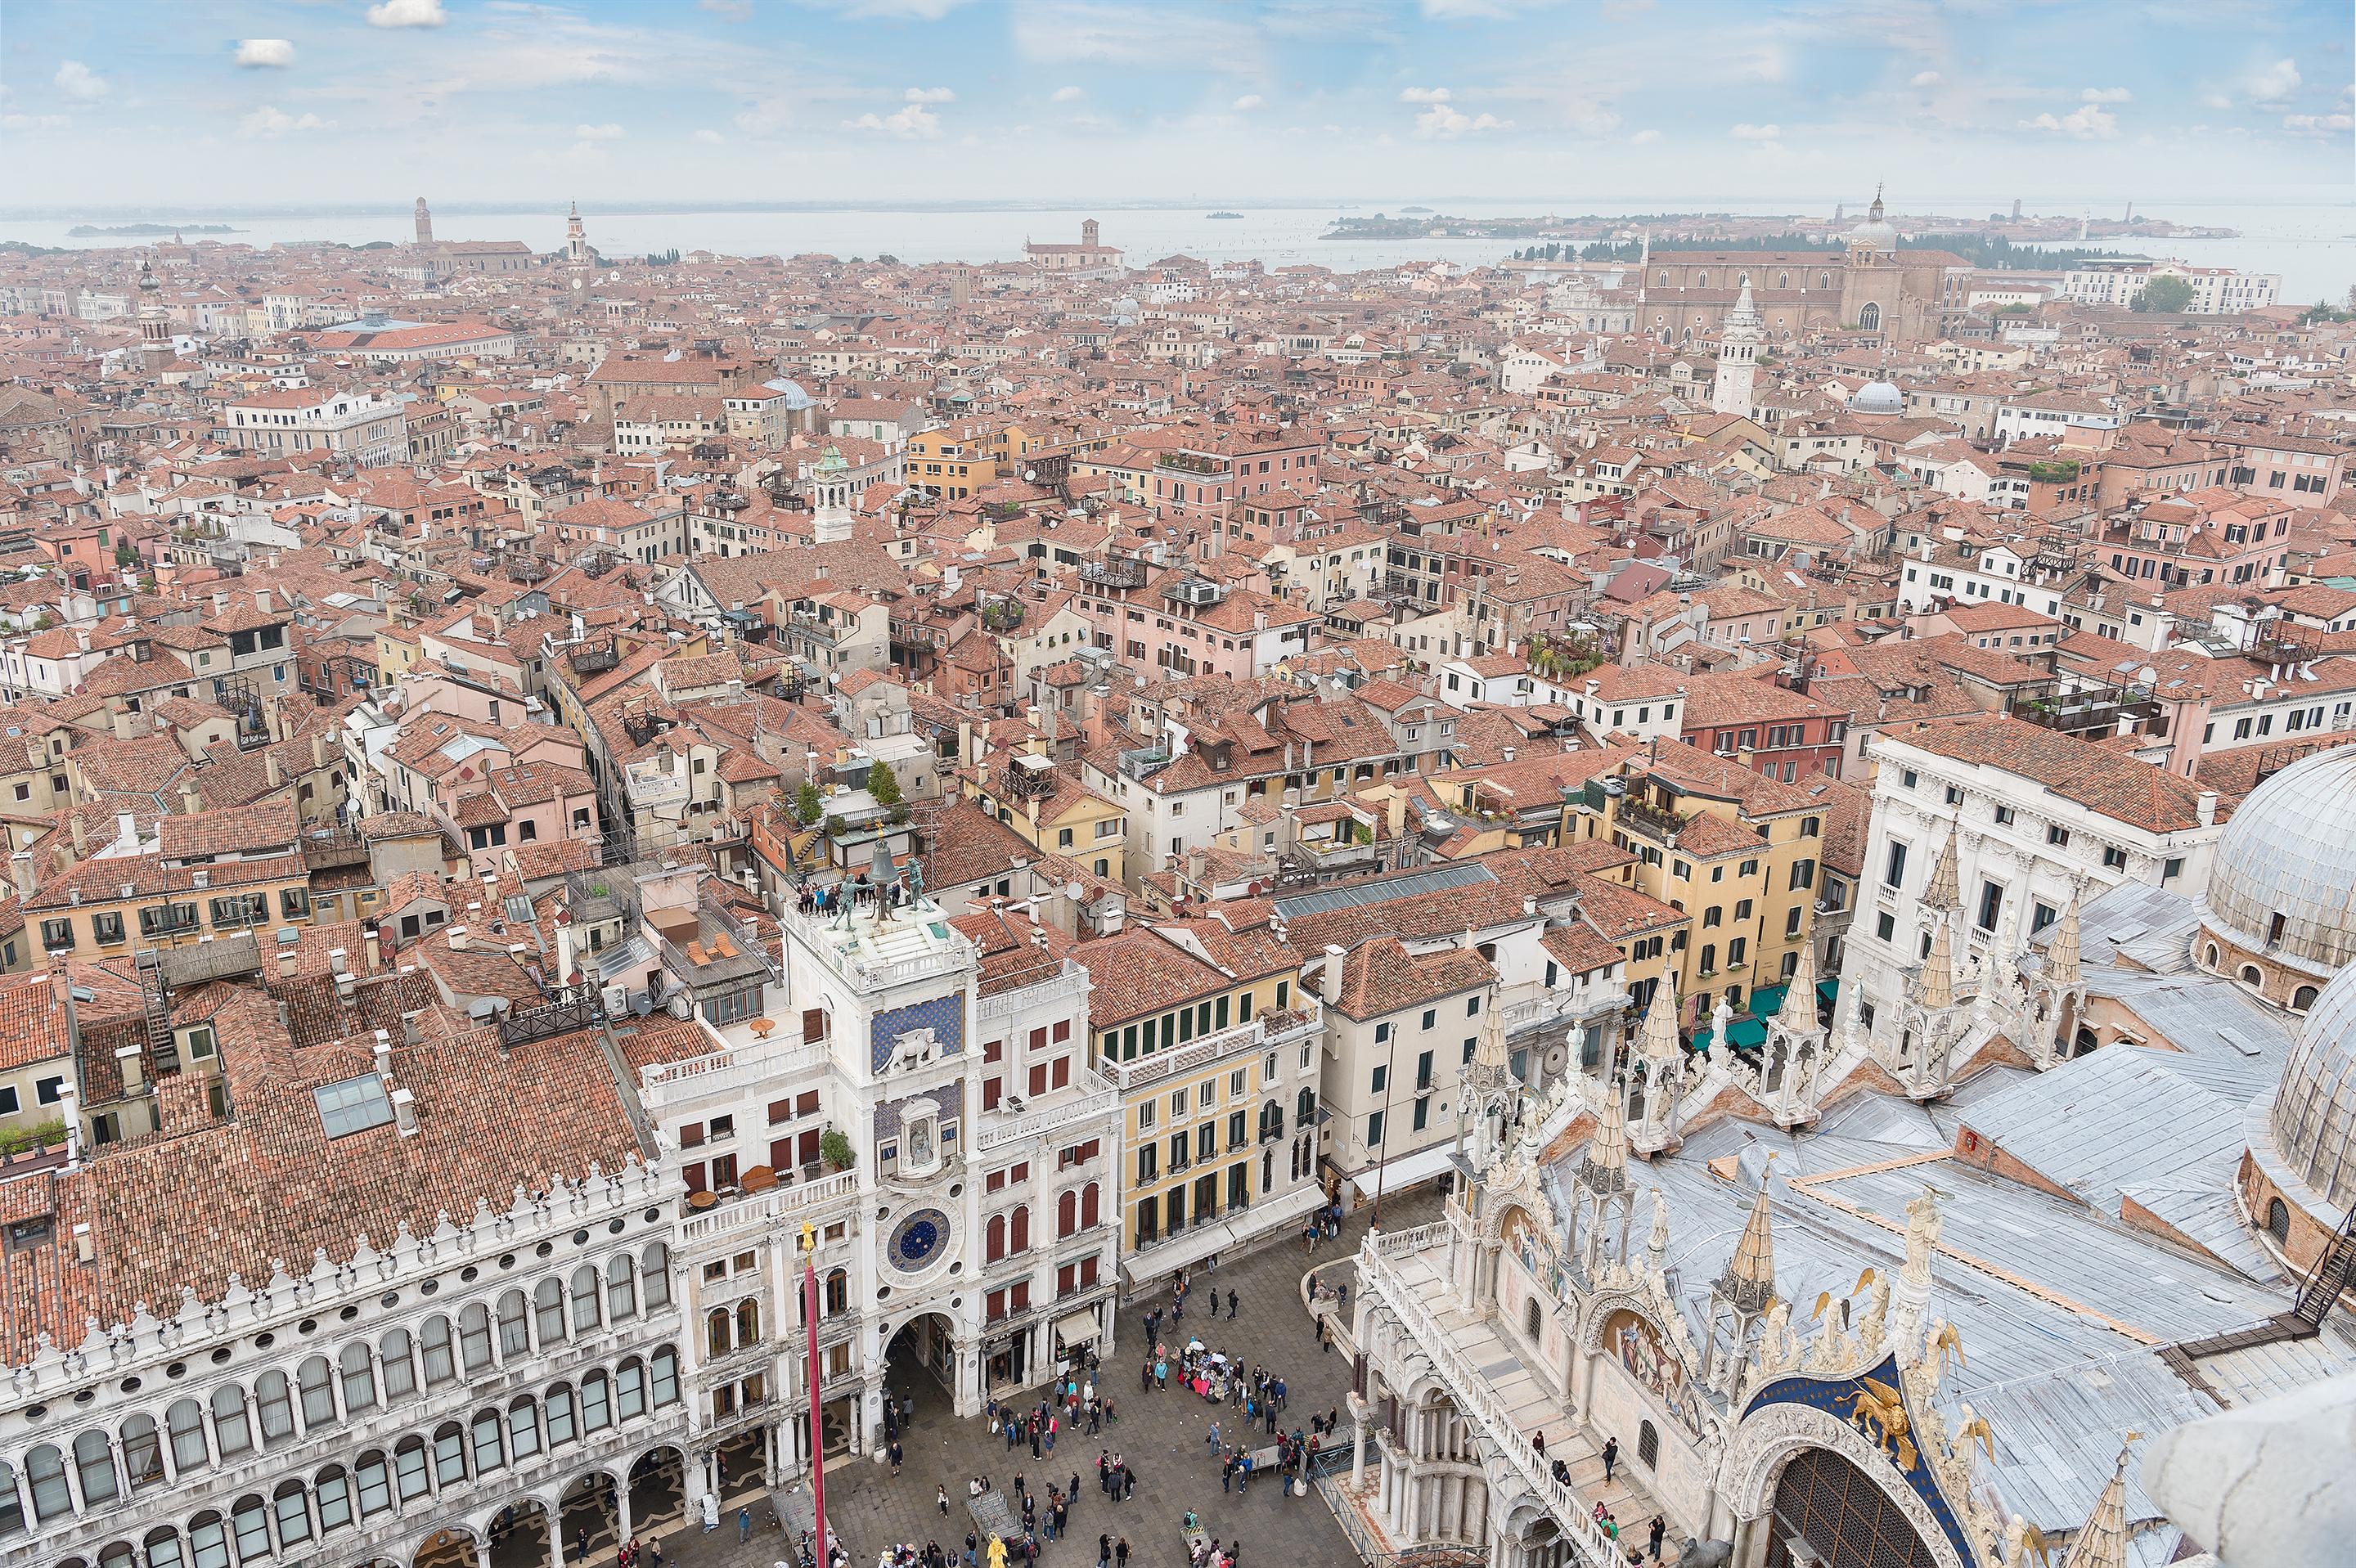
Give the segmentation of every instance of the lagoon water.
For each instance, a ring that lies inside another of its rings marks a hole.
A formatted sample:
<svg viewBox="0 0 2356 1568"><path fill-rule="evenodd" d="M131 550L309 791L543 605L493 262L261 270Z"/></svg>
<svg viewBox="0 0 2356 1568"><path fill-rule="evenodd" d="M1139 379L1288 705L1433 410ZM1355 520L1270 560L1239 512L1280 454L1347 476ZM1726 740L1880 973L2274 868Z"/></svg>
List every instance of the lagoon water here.
<svg viewBox="0 0 2356 1568"><path fill-rule="evenodd" d="M910 262L1018 260L1025 240L1076 241L1084 219L1100 219L1105 242L1120 246L1133 267L1181 251L1203 259L1257 258L1269 265L1318 264L1347 272L1440 258L1469 265L1495 262L1526 241L1426 235L1400 240L1322 240L1336 215L1396 214L1410 204L1468 219L1559 214L1629 215L1671 208L1756 215L1829 212L1831 202L1817 198L1632 202L1569 195L1490 201L1407 194L1387 201L1259 207L1207 199L1200 206L996 207L937 209L883 208L699 210L587 204L583 214L592 243L611 258L678 249L747 256L822 251L846 258L889 254ZM2094 241L2110 249L2282 274L2286 302L2340 301L2356 279L2356 206L2320 201L2270 204L2137 204L2146 216L2241 231L2235 239ZM0 239L51 247L127 247L151 242L146 237L70 237L75 225L183 220L231 225L239 234L209 237L230 243L405 241L412 231L406 205L388 208L241 213L221 209L15 216L0 212ZM541 210L435 209L435 235L444 240L520 240L544 251L562 245L564 211L554 206ZM2010 197L1946 197L1918 198L1915 208L1954 216L2008 211ZM1212 219L1213 210L1238 210L1238 219ZM1862 202L1851 201L1847 221L1861 219ZM2030 212L2066 209L2030 203Z"/></svg>

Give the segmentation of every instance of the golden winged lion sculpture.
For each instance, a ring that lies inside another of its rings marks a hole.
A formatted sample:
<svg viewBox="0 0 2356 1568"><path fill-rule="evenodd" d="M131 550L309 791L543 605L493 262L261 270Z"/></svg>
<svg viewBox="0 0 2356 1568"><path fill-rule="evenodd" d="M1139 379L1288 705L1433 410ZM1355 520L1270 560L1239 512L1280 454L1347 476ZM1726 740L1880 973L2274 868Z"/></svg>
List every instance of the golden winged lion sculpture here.
<svg viewBox="0 0 2356 1568"><path fill-rule="evenodd" d="M1862 1386L1847 1397L1849 1424L1872 1437L1876 1446L1885 1450L1901 1469L1912 1470L1916 1462L1916 1450L1910 1435L1911 1424L1898 1390L1871 1378L1859 1379Z"/></svg>

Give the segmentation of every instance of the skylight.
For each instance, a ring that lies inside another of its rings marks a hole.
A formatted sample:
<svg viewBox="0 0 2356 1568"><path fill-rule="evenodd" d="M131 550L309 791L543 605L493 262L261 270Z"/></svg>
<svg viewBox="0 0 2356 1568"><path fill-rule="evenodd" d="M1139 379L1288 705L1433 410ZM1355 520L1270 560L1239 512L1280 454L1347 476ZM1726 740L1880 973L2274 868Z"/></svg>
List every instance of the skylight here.
<svg viewBox="0 0 2356 1568"><path fill-rule="evenodd" d="M314 1088L313 1092L325 1131L331 1139L385 1125L394 1120L393 1109L380 1079L372 1073Z"/></svg>

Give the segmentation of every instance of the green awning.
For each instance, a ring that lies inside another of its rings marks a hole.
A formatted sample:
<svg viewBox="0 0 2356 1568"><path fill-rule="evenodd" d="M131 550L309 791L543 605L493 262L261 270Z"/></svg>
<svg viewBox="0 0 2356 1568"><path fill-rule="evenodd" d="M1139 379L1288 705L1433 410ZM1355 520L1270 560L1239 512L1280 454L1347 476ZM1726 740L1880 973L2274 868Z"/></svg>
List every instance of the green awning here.
<svg viewBox="0 0 2356 1568"><path fill-rule="evenodd" d="M1755 1050L1763 1044L1767 1036L1767 1025L1756 1019L1744 1019L1731 1022L1728 1027L1727 1038L1730 1044L1739 1050Z"/></svg>
<svg viewBox="0 0 2356 1568"><path fill-rule="evenodd" d="M1816 988L1819 998L1824 1001L1829 1003L1837 999L1839 982L1837 977L1820 980Z"/></svg>
<svg viewBox="0 0 2356 1568"><path fill-rule="evenodd" d="M1759 987L1751 995L1751 1011L1761 1019L1773 1017L1782 1007L1788 987L1786 983L1779 983Z"/></svg>

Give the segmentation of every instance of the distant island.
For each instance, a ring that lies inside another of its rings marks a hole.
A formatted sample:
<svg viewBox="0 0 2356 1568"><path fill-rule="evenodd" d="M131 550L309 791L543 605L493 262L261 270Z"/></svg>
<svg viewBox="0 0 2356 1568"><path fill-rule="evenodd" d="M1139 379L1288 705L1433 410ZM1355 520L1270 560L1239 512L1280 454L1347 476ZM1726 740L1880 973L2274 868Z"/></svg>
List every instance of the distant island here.
<svg viewBox="0 0 2356 1568"><path fill-rule="evenodd" d="M1232 211L1214 211L1205 216L1210 219L1239 219L1244 216L1240 213Z"/></svg>
<svg viewBox="0 0 2356 1568"><path fill-rule="evenodd" d="M226 225L189 225L142 223L111 226L82 224L68 229L69 238L119 237L158 237L179 234L232 234L243 231Z"/></svg>
<svg viewBox="0 0 2356 1568"><path fill-rule="evenodd" d="M1435 210L1428 207L1419 206L1409 206L1400 209L1405 214L1429 214Z"/></svg>
<svg viewBox="0 0 2356 1568"><path fill-rule="evenodd" d="M1505 217L1470 219L1433 213L1430 208L1408 208L1394 213L1335 217L1321 238L1327 240L1400 240L1427 238L1537 240L1562 246L1561 260L1636 259L1647 237L1652 249L1739 247L1794 250L1839 244L1843 234L1863 219L1855 212L1837 211L1832 219L1710 213ZM2237 230L2136 217L2110 219L2059 216L2012 218L1998 212L1984 219L1963 217L1893 214L1890 219L1908 246L1946 249L1968 255L1976 249L2082 244L2090 240L2238 239Z"/></svg>

